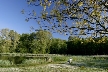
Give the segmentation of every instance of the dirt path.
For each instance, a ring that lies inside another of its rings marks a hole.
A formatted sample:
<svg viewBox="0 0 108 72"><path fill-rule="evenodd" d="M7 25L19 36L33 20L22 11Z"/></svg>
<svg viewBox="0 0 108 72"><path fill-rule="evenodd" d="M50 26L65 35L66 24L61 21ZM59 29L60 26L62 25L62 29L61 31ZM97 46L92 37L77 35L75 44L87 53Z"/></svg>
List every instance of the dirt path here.
<svg viewBox="0 0 108 72"><path fill-rule="evenodd" d="M70 64L64 63L66 64L49 64L46 66L53 68L68 68L75 69L79 67L68 65Z"/></svg>

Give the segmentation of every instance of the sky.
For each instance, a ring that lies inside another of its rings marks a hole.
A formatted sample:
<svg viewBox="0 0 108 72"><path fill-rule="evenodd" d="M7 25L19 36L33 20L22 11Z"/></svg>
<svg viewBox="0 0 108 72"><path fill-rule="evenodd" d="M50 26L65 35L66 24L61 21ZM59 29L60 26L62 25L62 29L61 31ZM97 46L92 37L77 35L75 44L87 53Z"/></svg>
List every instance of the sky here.
<svg viewBox="0 0 108 72"><path fill-rule="evenodd" d="M19 33L19 34L26 33L30 33L30 28L32 25L35 29L39 29L39 27L37 23L35 22L37 21L32 20L28 22L25 21L26 15L23 15L21 12L22 9L27 9L25 10L29 9L28 10L31 8L28 8L26 0L0 0L0 29L6 28L10 28L8 29L13 30ZM68 40L68 37L70 36L67 36L61 35L57 33L53 33L55 34L52 34L54 38L58 38ZM41 9L39 8L37 8L37 11Z"/></svg>

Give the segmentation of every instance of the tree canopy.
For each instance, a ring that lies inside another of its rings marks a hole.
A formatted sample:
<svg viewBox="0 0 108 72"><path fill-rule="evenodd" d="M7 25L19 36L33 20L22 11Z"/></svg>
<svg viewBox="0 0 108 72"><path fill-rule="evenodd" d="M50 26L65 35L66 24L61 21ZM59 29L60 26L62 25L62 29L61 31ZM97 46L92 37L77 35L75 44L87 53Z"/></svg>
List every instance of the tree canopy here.
<svg viewBox="0 0 108 72"><path fill-rule="evenodd" d="M108 19L107 13L108 15L108 1L106 0L26 0L29 6L36 8L36 9L31 10L29 14L25 12L24 8L21 12L24 14L28 14L26 20L26 21L30 21L28 20L32 19L36 20L39 25L45 30L47 30L60 33L62 34L79 35L86 35L91 34L91 36L95 36L94 37L103 35L108 34L108 29L107 25L108 21L107 19ZM37 16L38 7L42 7L42 9L39 16L38 14Z"/></svg>
<svg viewBox="0 0 108 72"><path fill-rule="evenodd" d="M0 52L14 52L16 48L16 47L18 44L20 37L20 36L17 32L13 30L9 30L8 28L4 28L6 29L1 29L0 32Z"/></svg>
<svg viewBox="0 0 108 72"><path fill-rule="evenodd" d="M7 29L1 29L0 32L0 53L24 53L41 54L64 54L81 55L91 55L104 54L108 54L108 48L107 50L108 44L108 36L100 38L91 38L93 37L85 38L81 38L76 36L72 37L74 36L69 36L68 41L67 40L63 40L58 38L54 38L50 32L48 31L40 30L37 32L28 33L18 34L16 31L12 30L5 28Z"/></svg>

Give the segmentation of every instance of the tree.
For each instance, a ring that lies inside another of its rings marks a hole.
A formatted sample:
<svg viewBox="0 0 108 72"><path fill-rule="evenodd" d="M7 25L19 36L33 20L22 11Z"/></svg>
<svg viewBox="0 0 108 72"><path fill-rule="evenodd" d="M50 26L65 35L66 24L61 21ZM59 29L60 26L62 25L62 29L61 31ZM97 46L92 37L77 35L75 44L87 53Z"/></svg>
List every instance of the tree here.
<svg viewBox="0 0 108 72"><path fill-rule="evenodd" d="M9 41L9 37L8 34L9 36L9 31L11 31L7 28L3 29L1 29L0 32L1 42L0 51L1 53L6 52L4 53L9 52L9 49L11 45L11 41Z"/></svg>
<svg viewBox="0 0 108 72"><path fill-rule="evenodd" d="M51 42L52 34L51 33L47 31L40 30L37 32L33 32L29 34L22 34L20 37L19 43L17 48L16 51L16 52L29 53L49 53L49 49Z"/></svg>
<svg viewBox="0 0 108 72"><path fill-rule="evenodd" d="M15 52L17 46L19 42L20 36L16 31L12 30L10 30L9 35L8 35L10 39L11 43L10 50L10 52Z"/></svg>
<svg viewBox="0 0 108 72"><path fill-rule="evenodd" d="M65 40L64 40L53 38L52 41L50 49L50 54L66 54L67 52L67 45Z"/></svg>
<svg viewBox="0 0 108 72"><path fill-rule="evenodd" d="M51 44L52 34L50 32L41 30L37 32L36 33L36 37L33 41L33 46L36 48L33 48L34 53L49 53L49 49Z"/></svg>
<svg viewBox="0 0 108 72"><path fill-rule="evenodd" d="M108 34L108 30L107 26L108 20L107 22L108 16L107 17L108 9L108 1L106 0L26 0L28 4L32 7L41 7L39 8L43 7L43 8L40 12L41 14L36 15L37 11L37 9L31 10L33 11L28 14L28 12L27 11L28 17L27 15L26 21L30 21L28 20L32 19L36 20L41 27L46 30L48 29L50 31L55 31L59 33L65 33L67 35L69 32L72 35L86 35L91 34L91 36L99 36L103 35ZM24 14L26 11L23 9L21 12ZM47 22L47 24L44 23ZM99 35L100 34L102 35Z"/></svg>
<svg viewBox="0 0 108 72"><path fill-rule="evenodd" d="M74 38L75 37L69 36L68 39L68 41L72 41Z"/></svg>
<svg viewBox="0 0 108 72"><path fill-rule="evenodd" d="M31 43L29 38L30 34L24 34L24 33L21 35L20 36L19 42L16 49L16 52L26 53L30 53L31 51L30 52Z"/></svg>
<svg viewBox="0 0 108 72"><path fill-rule="evenodd" d="M19 34L13 30L10 30L7 28L3 29L1 29L0 33L1 47L0 48L1 52L15 52L16 47L18 43L19 38Z"/></svg>
<svg viewBox="0 0 108 72"><path fill-rule="evenodd" d="M9 40L9 34L10 30L7 28L3 29L1 29L0 32L1 37L4 39Z"/></svg>

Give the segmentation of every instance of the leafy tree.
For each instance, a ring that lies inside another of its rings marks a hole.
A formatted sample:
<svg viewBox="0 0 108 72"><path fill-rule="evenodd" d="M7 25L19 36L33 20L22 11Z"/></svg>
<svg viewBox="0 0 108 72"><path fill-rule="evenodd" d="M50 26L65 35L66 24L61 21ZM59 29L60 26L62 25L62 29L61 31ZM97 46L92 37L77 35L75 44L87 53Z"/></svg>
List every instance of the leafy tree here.
<svg viewBox="0 0 108 72"><path fill-rule="evenodd" d="M49 53L49 49L51 42L52 34L50 32L41 30L37 32L33 32L29 34L22 34L20 37L19 43L20 42L16 50L16 52L30 53Z"/></svg>
<svg viewBox="0 0 108 72"><path fill-rule="evenodd" d="M36 47L32 50L34 51L36 52L34 53L49 53L49 48L51 44L51 42L52 34L50 32L41 30L37 32L36 33L36 37L33 41L33 46L34 46ZM34 49L35 49L36 50L34 50Z"/></svg>
<svg viewBox="0 0 108 72"><path fill-rule="evenodd" d="M20 37L18 46L17 47L16 52L26 53L31 51L29 49L30 47L30 42L29 37L30 35L29 34L25 34L23 33Z"/></svg>
<svg viewBox="0 0 108 72"><path fill-rule="evenodd" d="M67 45L65 40L63 40L54 38L53 37L52 42L50 49L50 53L53 54L66 54L67 52Z"/></svg>
<svg viewBox="0 0 108 72"><path fill-rule="evenodd" d="M68 39L68 41L72 41L74 38L75 37L69 36Z"/></svg>
<svg viewBox="0 0 108 72"><path fill-rule="evenodd" d="M10 30L7 28L3 29L1 29L0 34L1 46L0 45L1 52L15 52L16 47L19 39L19 34L13 30Z"/></svg>
<svg viewBox="0 0 108 72"><path fill-rule="evenodd" d="M10 30L9 34L10 42L11 40L10 52L15 52L17 46L19 42L20 36L18 33L13 30Z"/></svg>
<svg viewBox="0 0 108 72"><path fill-rule="evenodd" d="M7 28L3 29L1 29L0 32L1 37L6 40L9 40L9 34L10 30Z"/></svg>
<svg viewBox="0 0 108 72"><path fill-rule="evenodd" d="M28 4L32 7L36 7L41 8L42 6L42 10L39 12L42 14L38 15L40 14L37 15L37 8L35 11L35 9L30 12L26 20L26 21L30 21L28 20L33 19L37 21L40 26L41 24L41 28L42 26L45 30L47 29L51 31L53 30L54 31L61 33L65 33L65 34L69 32L72 35L84 35L93 34L90 36L99 36L99 34L103 35L107 34L108 29L107 26L108 20L107 22L108 16L107 17L108 9L108 1L106 0L26 0ZM21 12L24 14L26 14L24 8ZM43 23L47 22L49 23L45 24ZM28 12L27 13L28 15Z"/></svg>
<svg viewBox="0 0 108 72"><path fill-rule="evenodd" d="M9 52L9 49L11 45L11 40L10 42L9 38L8 34L9 36L9 31L11 31L7 28L3 29L1 29L0 32L1 41L0 52L6 52L4 53Z"/></svg>

